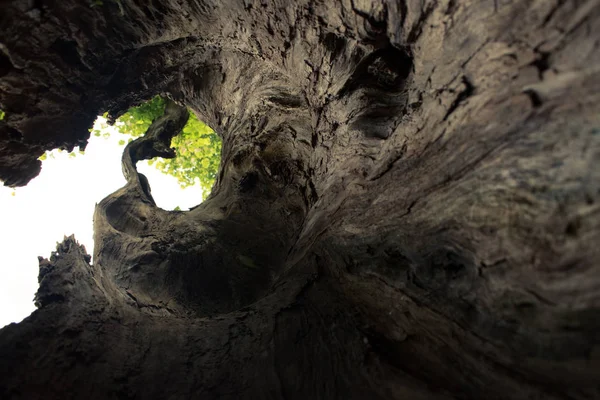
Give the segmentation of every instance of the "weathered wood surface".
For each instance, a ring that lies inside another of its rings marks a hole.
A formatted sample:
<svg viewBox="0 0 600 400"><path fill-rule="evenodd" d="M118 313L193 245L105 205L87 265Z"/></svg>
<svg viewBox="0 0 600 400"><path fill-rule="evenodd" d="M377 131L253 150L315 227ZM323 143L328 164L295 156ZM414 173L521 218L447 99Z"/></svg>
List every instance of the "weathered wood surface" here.
<svg viewBox="0 0 600 400"><path fill-rule="evenodd" d="M189 107L223 137L223 158L217 183L209 199L189 212L168 212L155 207L144 178L131 167L129 184L100 202L96 212L94 261L69 237L49 260L41 259L39 310L23 322L0 330L0 398L141 398L205 399L214 398L583 399L600 397L600 215L600 51L600 1L474 1L196 1L109 1L93 8L85 1L35 2L16 1L0 3L0 105L7 117L0 124L0 177L9 185L24 185L40 171L36 158L46 149L84 144L95 115L107 109L114 118L133 104L160 92Z"/></svg>

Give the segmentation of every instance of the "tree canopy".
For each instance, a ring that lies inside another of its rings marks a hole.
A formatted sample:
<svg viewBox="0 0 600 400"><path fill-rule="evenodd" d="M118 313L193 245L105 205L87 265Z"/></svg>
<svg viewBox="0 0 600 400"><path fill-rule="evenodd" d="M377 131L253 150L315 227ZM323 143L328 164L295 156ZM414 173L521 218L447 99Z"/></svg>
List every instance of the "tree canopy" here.
<svg viewBox="0 0 600 400"><path fill-rule="evenodd" d="M175 177L183 188L191 186L198 182L202 189L204 198L209 193L216 177L220 161L221 145L221 139L212 129L197 118L194 113L190 111L190 117L181 134L173 138L171 146L175 148L178 157L171 159L154 159L147 162L162 172ZM163 115L165 107L165 101L159 95L136 107L132 107L115 122L115 126L120 133L129 137L119 141L121 145L143 135L147 130L153 120ZM96 136L107 136L110 134L105 130L94 129L92 133Z"/></svg>

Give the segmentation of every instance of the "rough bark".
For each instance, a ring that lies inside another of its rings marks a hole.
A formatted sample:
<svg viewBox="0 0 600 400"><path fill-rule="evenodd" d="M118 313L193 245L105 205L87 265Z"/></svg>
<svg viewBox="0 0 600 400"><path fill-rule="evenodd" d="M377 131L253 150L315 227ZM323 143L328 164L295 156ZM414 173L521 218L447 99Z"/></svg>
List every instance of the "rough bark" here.
<svg viewBox="0 0 600 400"><path fill-rule="evenodd" d="M84 144L95 115L107 109L114 118L135 103L159 93L172 98L166 117L154 124L146 138L128 145L123 160L128 184L102 201L96 209L94 263L74 238L67 238L49 259L40 259L39 309L26 320L0 330L0 397L32 399L211 398L583 399L600 397L600 271L600 226L599 59L600 3L595 0L477 1L429 0L313 2L165 1L111 0L93 8L85 1L12 1L0 3L0 106L8 115L0 124L0 177L9 185L24 185L39 172L38 156L46 149ZM220 173L210 198L189 212L165 211L155 206L146 180L134 170L137 159L170 154L167 143L186 118L184 104L215 129L224 140Z"/></svg>

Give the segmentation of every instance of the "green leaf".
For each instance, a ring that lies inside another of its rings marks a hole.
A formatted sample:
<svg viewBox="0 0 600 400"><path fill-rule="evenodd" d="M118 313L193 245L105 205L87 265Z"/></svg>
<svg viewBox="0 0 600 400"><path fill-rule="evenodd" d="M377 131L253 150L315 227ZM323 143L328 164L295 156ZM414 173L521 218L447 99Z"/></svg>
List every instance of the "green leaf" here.
<svg viewBox="0 0 600 400"><path fill-rule="evenodd" d="M237 257L240 262L245 266L250 268L257 269L258 267L251 258L248 257L243 255L238 255Z"/></svg>
<svg viewBox="0 0 600 400"><path fill-rule="evenodd" d="M176 178L183 189L198 183L200 184L203 194L209 193L213 185L219 168L221 154L221 139L212 129L201 121L191 112L187 123L180 134L173 138L171 146L175 148L177 157L173 159L157 159L149 160L147 164L152 165L160 171ZM143 136L153 121L163 115L165 107L165 101L159 95L136 107L132 107L115 122L115 126L120 133L127 136L127 143L138 137ZM126 139L120 139L118 145L123 145ZM106 137L110 135L103 131L102 135Z"/></svg>

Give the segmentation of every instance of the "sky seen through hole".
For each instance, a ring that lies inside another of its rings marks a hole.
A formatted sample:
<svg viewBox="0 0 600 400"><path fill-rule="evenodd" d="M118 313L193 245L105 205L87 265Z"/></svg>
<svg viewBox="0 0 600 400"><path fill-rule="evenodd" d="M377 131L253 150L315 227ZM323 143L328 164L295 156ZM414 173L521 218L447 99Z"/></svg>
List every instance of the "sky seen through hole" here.
<svg viewBox="0 0 600 400"><path fill-rule="evenodd" d="M125 184L121 169L121 156L128 137L119 133L115 127L107 126L104 118L98 117L94 129L102 134L91 136L84 155L53 151L44 159L41 174L24 187L15 189L0 186L0 220L2 224L0 239L3 261L0 267L0 327L13 322L19 322L35 310L33 298L38 286L38 256L48 257L65 235L75 234L75 238L84 245L90 255L93 250L93 230L92 221L95 204ZM143 161L138 163L138 170L148 178L154 199L159 207L170 211L179 206L182 211L199 204L207 193L198 183L183 189L180 181Z"/></svg>

